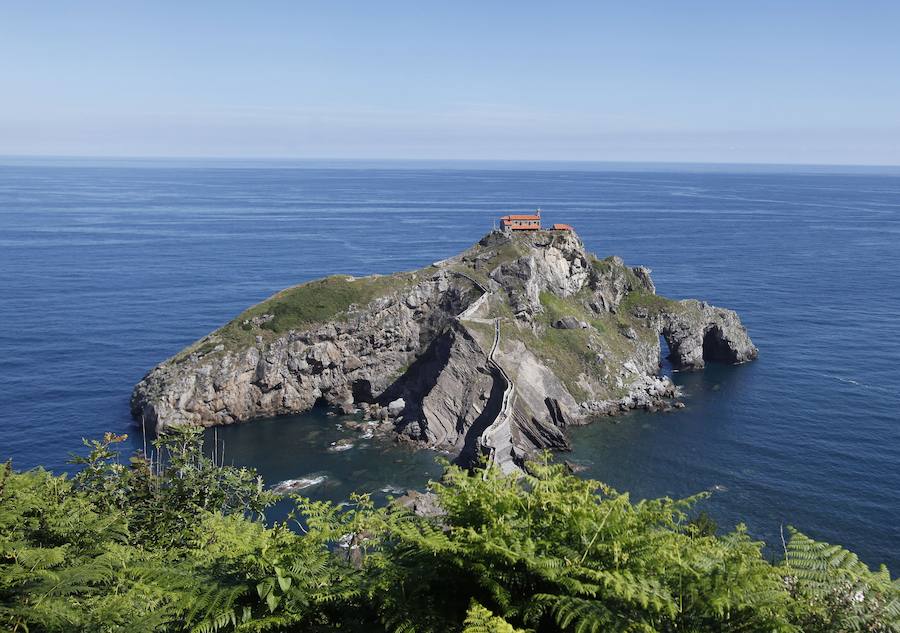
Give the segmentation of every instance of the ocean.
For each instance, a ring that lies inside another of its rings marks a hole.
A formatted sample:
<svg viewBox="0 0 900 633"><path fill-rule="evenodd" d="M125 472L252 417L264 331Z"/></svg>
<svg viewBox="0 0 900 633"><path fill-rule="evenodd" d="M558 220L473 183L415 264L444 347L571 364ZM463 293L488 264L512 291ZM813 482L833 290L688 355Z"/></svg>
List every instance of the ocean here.
<svg viewBox="0 0 900 633"><path fill-rule="evenodd" d="M303 281L338 272L360 275L417 268L461 251L487 232L501 211L542 208L547 221L572 223L590 251L650 267L660 295L699 298L738 311L760 351L759 361L740 366L711 366L705 372L673 374L685 392L686 408L667 414L636 413L570 431L575 451L561 457L585 466L585 473L639 498L713 491L701 505L726 529L744 521L751 534L775 544L782 526L792 525L816 538L849 546L870 564L887 563L896 576L900 564L900 172L885 170L671 166L412 163L233 163L0 159L0 456L21 470L41 465L61 472L72 453L83 453L82 438L97 438L107 431L130 434L130 447L141 446L141 431L129 416L130 389L151 367L270 294ZM326 477L309 495L341 501L354 489L382 496L423 483L441 471L433 453L408 451L373 439L336 454L326 449L341 434L336 417L319 412L219 429L229 463L254 465L271 482L311 475Z"/></svg>

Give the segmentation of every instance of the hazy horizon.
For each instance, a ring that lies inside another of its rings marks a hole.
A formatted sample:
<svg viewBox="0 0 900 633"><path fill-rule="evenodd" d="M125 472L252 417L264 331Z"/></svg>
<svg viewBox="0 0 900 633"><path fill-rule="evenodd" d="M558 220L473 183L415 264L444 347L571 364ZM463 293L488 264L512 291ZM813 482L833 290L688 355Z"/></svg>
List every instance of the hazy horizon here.
<svg viewBox="0 0 900 633"><path fill-rule="evenodd" d="M687 171L796 172L873 173L900 174L900 164L777 163L757 162L731 162L568 160L432 158L348 158L237 156L134 156L94 155L48 155L36 154L0 155L0 166L42 166L133 167L210 168L218 166L244 168L345 168L354 169L377 168L410 169L510 169L560 171L564 170L581 171Z"/></svg>
<svg viewBox="0 0 900 633"><path fill-rule="evenodd" d="M292 160L510 160L803 165L900 165L900 43L895 33L900 4L878 0L861 5L803 0L788 5L770 0L743 6L694 0L676 5L660 1L630 5L518 3L513 7L463 1L444 7L416 3L309 5L278 1L261 6L226 3L119 3L90 0L76 5L52 0L39 5L10 3L0 7L0 56L5 93L0 105L0 155Z"/></svg>

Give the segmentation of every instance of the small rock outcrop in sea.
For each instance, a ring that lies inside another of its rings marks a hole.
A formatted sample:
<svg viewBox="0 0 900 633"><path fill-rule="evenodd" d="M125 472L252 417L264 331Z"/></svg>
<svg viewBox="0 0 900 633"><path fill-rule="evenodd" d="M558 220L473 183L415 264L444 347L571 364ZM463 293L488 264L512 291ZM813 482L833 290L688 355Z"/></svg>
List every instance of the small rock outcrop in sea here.
<svg viewBox="0 0 900 633"><path fill-rule="evenodd" d="M648 268L627 266L617 256L600 260L586 251L574 231L539 231L513 235L494 231L462 254L413 272L357 278L336 275L282 291L151 370L135 388L131 404L134 417L163 431L167 426L183 424L209 426L302 412L322 403L350 412L360 407L378 428L414 443L450 451L460 463L471 463L479 454L489 450L501 464L519 462L538 448L566 448L565 426L637 408L666 410L677 393L672 381L659 376L660 335L666 340L675 367L700 370L708 360L739 364L754 359L758 354L735 312L694 300L674 301L657 295Z"/></svg>

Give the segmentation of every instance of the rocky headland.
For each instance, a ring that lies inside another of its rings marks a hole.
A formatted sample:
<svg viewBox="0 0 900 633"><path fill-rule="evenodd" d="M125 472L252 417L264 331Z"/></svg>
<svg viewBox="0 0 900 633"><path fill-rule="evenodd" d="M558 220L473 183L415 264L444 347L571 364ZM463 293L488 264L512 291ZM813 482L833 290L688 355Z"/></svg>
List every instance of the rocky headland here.
<svg viewBox="0 0 900 633"><path fill-rule="evenodd" d="M162 432L170 425L221 425L304 411L318 405L332 405L346 412L361 409L376 429L422 445L449 451L460 463L469 463L484 452L505 469L512 469L536 449L566 449L565 426L638 408L657 410L677 405L677 390L670 380L659 376L660 334L666 341L674 367L700 370L707 361L739 363L755 359L758 353L735 312L694 300L673 301L657 295L648 268L626 266L619 257L595 258L572 231L538 231L515 235L493 231L463 253L414 272L357 278L337 275L281 291L151 370L134 389L131 404L133 416Z"/></svg>

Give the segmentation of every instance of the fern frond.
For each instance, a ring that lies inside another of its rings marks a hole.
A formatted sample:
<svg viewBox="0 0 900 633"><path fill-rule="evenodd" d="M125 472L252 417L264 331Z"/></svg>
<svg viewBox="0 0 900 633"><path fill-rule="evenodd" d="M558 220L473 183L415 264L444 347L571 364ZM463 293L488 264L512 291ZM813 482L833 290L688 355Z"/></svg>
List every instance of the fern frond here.
<svg viewBox="0 0 900 633"><path fill-rule="evenodd" d="M484 607L476 601L473 600L467 612L464 624L463 633L524 633L523 629L517 629L512 625L502 618L491 613L491 611Z"/></svg>

